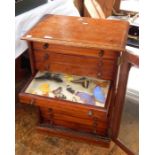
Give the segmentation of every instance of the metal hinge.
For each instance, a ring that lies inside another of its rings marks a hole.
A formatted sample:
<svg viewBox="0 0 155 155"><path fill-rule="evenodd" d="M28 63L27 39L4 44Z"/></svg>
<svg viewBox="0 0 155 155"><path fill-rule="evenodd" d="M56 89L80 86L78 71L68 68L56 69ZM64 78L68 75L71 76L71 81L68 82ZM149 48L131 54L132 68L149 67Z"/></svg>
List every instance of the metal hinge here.
<svg viewBox="0 0 155 155"><path fill-rule="evenodd" d="M121 65L122 61L122 56L120 56L119 58L118 56L117 63L118 66Z"/></svg>

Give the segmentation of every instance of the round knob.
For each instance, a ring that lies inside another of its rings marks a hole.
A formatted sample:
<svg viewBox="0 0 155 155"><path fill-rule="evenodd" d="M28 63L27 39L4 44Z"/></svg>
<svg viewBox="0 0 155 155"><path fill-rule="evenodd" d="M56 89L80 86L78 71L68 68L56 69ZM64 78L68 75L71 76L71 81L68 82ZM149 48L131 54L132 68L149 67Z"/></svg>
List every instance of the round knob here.
<svg viewBox="0 0 155 155"><path fill-rule="evenodd" d="M93 115L93 111L91 110L88 111L88 116L92 116Z"/></svg>
<svg viewBox="0 0 155 155"><path fill-rule="evenodd" d="M99 56L102 57L104 54L104 50L102 50L99 52Z"/></svg>
<svg viewBox="0 0 155 155"><path fill-rule="evenodd" d="M48 42L47 44L46 42L43 46L44 49L47 49L49 46Z"/></svg>

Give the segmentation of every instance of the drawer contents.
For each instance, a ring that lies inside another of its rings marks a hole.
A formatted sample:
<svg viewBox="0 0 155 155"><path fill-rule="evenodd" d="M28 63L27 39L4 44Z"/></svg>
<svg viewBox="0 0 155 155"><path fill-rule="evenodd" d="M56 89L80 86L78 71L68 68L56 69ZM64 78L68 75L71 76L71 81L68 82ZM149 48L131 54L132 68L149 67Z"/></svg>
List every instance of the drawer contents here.
<svg viewBox="0 0 155 155"><path fill-rule="evenodd" d="M70 102L85 104L97 106L104 107L108 93L110 85L110 81L100 80L95 78L85 77L78 76L52 72L48 72L42 71L44 72L38 72L28 87L25 92L31 94L33 94L41 96L45 96L51 98L55 98L63 100L72 101Z"/></svg>

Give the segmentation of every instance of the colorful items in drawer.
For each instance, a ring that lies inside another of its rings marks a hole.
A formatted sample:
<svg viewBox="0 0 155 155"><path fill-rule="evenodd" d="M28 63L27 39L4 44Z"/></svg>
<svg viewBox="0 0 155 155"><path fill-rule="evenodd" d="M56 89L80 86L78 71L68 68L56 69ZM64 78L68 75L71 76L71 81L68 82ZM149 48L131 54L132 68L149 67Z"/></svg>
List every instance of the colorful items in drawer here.
<svg viewBox="0 0 155 155"><path fill-rule="evenodd" d="M76 93L75 92L75 89L74 91L68 84L66 90L72 94Z"/></svg>
<svg viewBox="0 0 155 155"><path fill-rule="evenodd" d="M73 103L77 103L86 104L104 107L110 83L109 81L94 79L96 78L83 77L72 75L68 75L60 73L38 72L35 78L31 83L27 89L26 92L38 95L45 96L52 98L58 98L63 100L72 101ZM60 80L55 80L55 78L62 79Z"/></svg>
<svg viewBox="0 0 155 155"><path fill-rule="evenodd" d="M47 93L49 92L49 84L48 83L44 83L39 86L40 91L41 91L44 93L42 94Z"/></svg>
<svg viewBox="0 0 155 155"><path fill-rule="evenodd" d="M58 87L58 88L52 91L54 95L56 95L62 93L62 87Z"/></svg>
<svg viewBox="0 0 155 155"><path fill-rule="evenodd" d="M37 87L39 88L34 90L30 93L44 96L49 96L49 94L48 94L50 90L49 84L48 83L45 83L41 84Z"/></svg>
<svg viewBox="0 0 155 155"><path fill-rule="evenodd" d="M72 75L64 75L64 78L69 82L73 81L74 79Z"/></svg>
<svg viewBox="0 0 155 155"><path fill-rule="evenodd" d="M64 100L67 100L67 98L64 94L60 93L62 94L56 94L55 97L56 98Z"/></svg>
<svg viewBox="0 0 155 155"><path fill-rule="evenodd" d="M91 95L87 93L83 92L77 92L76 95L80 97L81 101L82 101L86 104L95 105L95 101L94 96Z"/></svg>
<svg viewBox="0 0 155 155"><path fill-rule="evenodd" d="M89 86L89 82L90 84L89 80L84 77L80 78L76 80L73 80L70 82L80 84L85 88L88 88Z"/></svg>
<svg viewBox="0 0 155 155"><path fill-rule="evenodd" d="M99 82L101 81L94 80L93 82L98 86L103 87L107 87L109 85L109 81L105 81Z"/></svg>
<svg viewBox="0 0 155 155"><path fill-rule="evenodd" d="M96 100L97 101L101 103L104 103L105 101L105 95L103 91L100 86L96 86L93 91L93 94Z"/></svg>
<svg viewBox="0 0 155 155"><path fill-rule="evenodd" d="M58 87L58 88L52 91L54 95L55 98L57 98L65 100L68 99L66 97L62 92L62 87Z"/></svg>
<svg viewBox="0 0 155 155"><path fill-rule="evenodd" d="M56 82L63 82L63 81L59 76L61 75L57 74L52 75L51 73L47 72L45 74L38 77L35 77L36 80L52 80Z"/></svg>

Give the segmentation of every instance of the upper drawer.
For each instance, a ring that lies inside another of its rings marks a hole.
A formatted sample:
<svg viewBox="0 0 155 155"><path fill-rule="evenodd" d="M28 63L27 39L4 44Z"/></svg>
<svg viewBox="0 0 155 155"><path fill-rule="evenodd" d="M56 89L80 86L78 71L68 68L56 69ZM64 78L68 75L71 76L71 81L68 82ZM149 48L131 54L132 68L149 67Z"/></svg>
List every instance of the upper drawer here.
<svg viewBox="0 0 155 155"><path fill-rule="evenodd" d="M117 68L117 61L114 59L101 59L93 57L89 57L77 55L73 55L63 54L47 51L42 51L38 50L34 52L34 57L35 67L37 70L44 71L51 71L60 72L64 73L69 74L84 76L89 76L106 80L113 80L115 72Z"/></svg>
<svg viewBox="0 0 155 155"><path fill-rule="evenodd" d="M52 51L55 52L65 54L79 55L84 56L97 57L99 57L97 58L102 57L106 59L115 59L118 55L119 53L114 51L108 50L103 50L87 48L72 47L70 46L57 45L45 43L40 43L34 42L33 45L33 49L40 50Z"/></svg>

